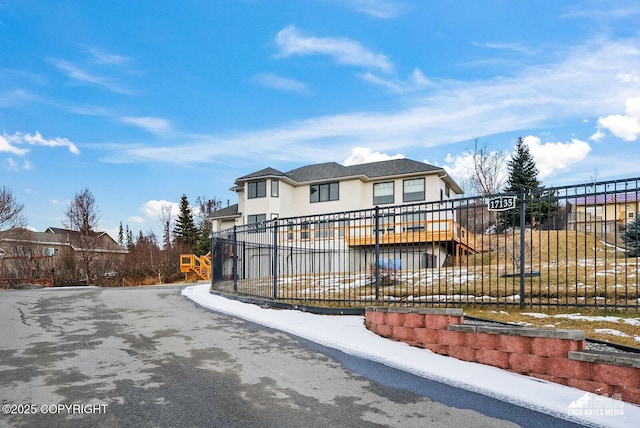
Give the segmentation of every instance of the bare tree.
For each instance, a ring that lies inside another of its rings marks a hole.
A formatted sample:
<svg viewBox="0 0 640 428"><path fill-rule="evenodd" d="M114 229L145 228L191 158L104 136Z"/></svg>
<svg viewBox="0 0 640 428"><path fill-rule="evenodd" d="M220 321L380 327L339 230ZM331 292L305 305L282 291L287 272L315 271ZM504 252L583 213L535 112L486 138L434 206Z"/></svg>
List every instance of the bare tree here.
<svg viewBox="0 0 640 428"><path fill-rule="evenodd" d="M471 184L475 192L480 195L486 196L498 193L503 186L506 175L505 163L506 156L504 152L498 151L489 151L485 143L481 147L477 137L474 141L474 149L470 152L473 162L473 166L474 170L471 179Z"/></svg>
<svg viewBox="0 0 640 428"><path fill-rule="evenodd" d="M172 208L170 204L166 203L161 206L161 211L159 216L159 220L161 224L163 232L162 240L163 248L164 250L168 250L171 246L171 232L172 212Z"/></svg>
<svg viewBox="0 0 640 428"><path fill-rule="evenodd" d="M23 216L24 205L17 201L10 190L3 186L0 191L0 230L16 228L25 226L26 221L24 215Z"/></svg>
<svg viewBox="0 0 640 428"><path fill-rule="evenodd" d="M75 195L74 199L69 204L67 210L67 223L65 227L77 232L77 238L88 284L92 279L92 264L97 254L96 250L98 246L101 235L96 230L100 217L100 213L95 201L94 197L87 187L83 191Z"/></svg>

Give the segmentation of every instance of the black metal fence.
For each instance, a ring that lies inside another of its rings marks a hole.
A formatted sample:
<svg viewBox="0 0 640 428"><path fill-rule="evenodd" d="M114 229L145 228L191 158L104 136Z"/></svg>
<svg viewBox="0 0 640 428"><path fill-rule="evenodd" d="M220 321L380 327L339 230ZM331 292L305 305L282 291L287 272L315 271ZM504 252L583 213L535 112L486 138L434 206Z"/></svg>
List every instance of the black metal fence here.
<svg viewBox="0 0 640 428"><path fill-rule="evenodd" d="M639 178L542 189L526 193L464 198L291 218L283 218L241 226L214 233L212 240L213 288L242 295L300 304L357 307L373 304L429 306L443 305L540 306L585 306L639 310L640 306L640 288L638 283L637 230L634 226L640 206Z"/></svg>

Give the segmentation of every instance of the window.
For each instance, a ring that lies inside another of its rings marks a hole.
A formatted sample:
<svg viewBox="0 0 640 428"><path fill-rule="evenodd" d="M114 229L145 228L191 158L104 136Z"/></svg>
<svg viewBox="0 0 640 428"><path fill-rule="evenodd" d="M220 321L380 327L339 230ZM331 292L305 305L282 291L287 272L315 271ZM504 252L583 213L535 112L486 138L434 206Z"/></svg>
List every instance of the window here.
<svg viewBox="0 0 640 428"><path fill-rule="evenodd" d="M374 233L376 232L384 234L385 233L395 233L395 214L392 213L388 214L386 213L381 215L378 221L379 227L377 231L374 226Z"/></svg>
<svg viewBox="0 0 640 428"><path fill-rule="evenodd" d="M405 230L413 232L425 230L426 220L426 214L423 212L417 212L413 213L409 213L405 214L405 219L404 217L405 225Z"/></svg>
<svg viewBox="0 0 640 428"><path fill-rule="evenodd" d="M310 185L310 203L319 202L339 200L339 182L332 182L334 183L329 183L314 185Z"/></svg>
<svg viewBox="0 0 640 428"><path fill-rule="evenodd" d="M315 224L314 233L314 239L334 239L334 230L332 227L332 223L323 219Z"/></svg>
<svg viewBox="0 0 640 428"><path fill-rule="evenodd" d="M254 215L248 215L247 220L247 224L251 226L250 228L250 232L264 232L266 229L265 225L266 219L266 214L258 214Z"/></svg>
<svg viewBox="0 0 640 428"><path fill-rule="evenodd" d="M249 199L266 197L266 180L250 182L248 184L248 197Z"/></svg>
<svg viewBox="0 0 640 428"><path fill-rule="evenodd" d="M450 187L447 185L445 185L445 194L448 199L450 196Z"/></svg>
<svg viewBox="0 0 640 428"><path fill-rule="evenodd" d="M286 235L288 240L290 241L294 239L294 226L293 221L288 221L287 224L287 233Z"/></svg>
<svg viewBox="0 0 640 428"><path fill-rule="evenodd" d="M374 183L373 188L373 205L385 204L389 204L394 202L394 182L385 182L383 183Z"/></svg>
<svg viewBox="0 0 640 428"><path fill-rule="evenodd" d="M419 179L409 179L403 181L403 202L421 201L425 199L425 181L424 177Z"/></svg>
<svg viewBox="0 0 640 428"><path fill-rule="evenodd" d="M271 196L274 197L279 197L279 181L277 180L271 180Z"/></svg>
<svg viewBox="0 0 640 428"><path fill-rule="evenodd" d="M310 227L308 223L302 223L300 227L300 239L303 240L309 240L310 238Z"/></svg>

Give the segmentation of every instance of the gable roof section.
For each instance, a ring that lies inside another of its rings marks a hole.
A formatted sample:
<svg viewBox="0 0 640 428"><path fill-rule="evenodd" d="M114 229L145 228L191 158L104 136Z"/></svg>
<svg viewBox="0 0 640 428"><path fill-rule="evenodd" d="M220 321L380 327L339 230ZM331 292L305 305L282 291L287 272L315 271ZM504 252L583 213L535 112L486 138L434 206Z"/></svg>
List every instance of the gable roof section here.
<svg viewBox="0 0 640 428"><path fill-rule="evenodd" d="M284 177L286 175L280 171L270 167L268 167L263 169L239 178L238 177L238 181L245 181L249 179L252 179L265 177L280 176Z"/></svg>
<svg viewBox="0 0 640 428"><path fill-rule="evenodd" d="M367 163L347 166L342 165L335 162L330 162L303 166L284 173L269 167L241 177L236 180L237 183L259 178L274 177L288 178L296 183L303 183L326 180L338 179L348 177L364 177L370 179L385 177L398 176L419 173L427 173L444 172L443 168L433 166L425 163L404 158L391 160Z"/></svg>
<svg viewBox="0 0 640 428"><path fill-rule="evenodd" d="M214 211L207 219L214 219L231 218L240 216L240 213L238 211L238 204L233 204L221 209Z"/></svg>

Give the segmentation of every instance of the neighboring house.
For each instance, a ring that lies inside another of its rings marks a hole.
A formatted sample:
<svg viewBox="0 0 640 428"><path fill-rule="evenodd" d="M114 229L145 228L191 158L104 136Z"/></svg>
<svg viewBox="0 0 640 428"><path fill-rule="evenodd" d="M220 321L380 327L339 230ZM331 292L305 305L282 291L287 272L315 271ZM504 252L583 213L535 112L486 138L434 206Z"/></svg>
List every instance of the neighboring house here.
<svg viewBox="0 0 640 428"><path fill-rule="evenodd" d="M640 211L640 192L628 192L624 193L589 195L568 200L570 211L568 222L568 229L586 233L614 233L616 229L620 230L624 229L629 222L634 220Z"/></svg>
<svg viewBox="0 0 640 428"><path fill-rule="evenodd" d="M329 239L335 242L334 248L357 248L364 252L369 251L375 244L375 234L380 245L407 244L407 254L420 253L420 261L411 263L413 268L442 265L449 254L455 255L457 261L463 252L473 252L466 230L456 223L452 200L464 192L444 169L409 159L396 159L385 161L346 166L333 162L305 166L286 172L266 168L238 178L231 190L238 194L238 203L217 211L210 216L214 233L243 225L256 225L256 232L264 231L260 225L278 218L281 229L280 241L290 246L319 246L325 248ZM356 213L346 220L331 219L334 214L371 210L379 206L379 226L376 230L371 214L366 214L362 220L354 221ZM395 252L389 259L401 256Z"/></svg>
<svg viewBox="0 0 640 428"><path fill-rule="evenodd" d="M5 279L15 278L24 280L28 278L51 278L55 273L55 280L74 281L74 276L82 278L82 240L80 232L60 228L50 227L44 232L36 232L26 229L12 229L0 232L0 246L5 250ZM127 250L122 247L105 232L96 232L92 247L86 250L92 253L95 266L95 274L107 274L115 261L119 260L127 254ZM30 265L27 269L26 264Z"/></svg>

